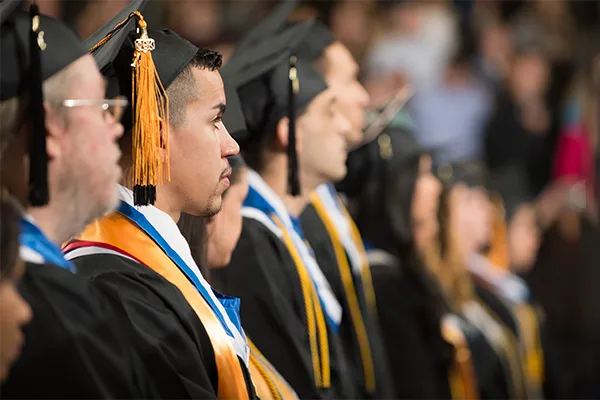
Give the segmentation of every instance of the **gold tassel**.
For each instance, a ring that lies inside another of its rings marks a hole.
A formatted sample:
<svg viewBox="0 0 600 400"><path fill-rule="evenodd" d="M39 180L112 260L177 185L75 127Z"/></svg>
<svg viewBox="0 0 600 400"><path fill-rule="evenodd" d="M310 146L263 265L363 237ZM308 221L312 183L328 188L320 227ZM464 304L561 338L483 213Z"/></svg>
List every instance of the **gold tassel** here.
<svg viewBox="0 0 600 400"><path fill-rule="evenodd" d="M133 56L132 93L133 119L132 135L133 161L132 173L134 192L134 204L139 205L153 204L156 198L156 186L170 180L169 162L169 149L168 98L157 71L151 55L155 47L155 40L147 36L147 25L143 17L139 12L135 12L138 18L138 27L141 34L139 38L135 40L135 48Z"/></svg>

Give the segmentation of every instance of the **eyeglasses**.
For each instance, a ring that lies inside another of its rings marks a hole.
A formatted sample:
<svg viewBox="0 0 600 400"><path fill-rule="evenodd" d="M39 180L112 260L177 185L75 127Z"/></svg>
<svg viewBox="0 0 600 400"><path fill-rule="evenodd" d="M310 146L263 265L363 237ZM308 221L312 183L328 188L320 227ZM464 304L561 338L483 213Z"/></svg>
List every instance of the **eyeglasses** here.
<svg viewBox="0 0 600 400"><path fill-rule="evenodd" d="M105 117L109 115L116 121L120 121L123 114L129 103L125 96L118 96L112 99L102 99L98 100L90 99L71 99L62 101L58 105L63 107L70 108L89 106L99 106L103 110Z"/></svg>

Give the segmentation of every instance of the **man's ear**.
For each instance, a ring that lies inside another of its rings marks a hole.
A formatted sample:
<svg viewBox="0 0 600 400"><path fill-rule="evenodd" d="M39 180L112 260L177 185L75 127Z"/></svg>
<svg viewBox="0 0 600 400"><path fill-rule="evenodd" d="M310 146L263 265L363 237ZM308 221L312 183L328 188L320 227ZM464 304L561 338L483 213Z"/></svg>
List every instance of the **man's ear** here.
<svg viewBox="0 0 600 400"><path fill-rule="evenodd" d="M60 157L64 150L62 142L64 141L66 134L66 125L64 119L51 107L46 104L44 105L45 111L46 144L49 161L59 157Z"/></svg>
<svg viewBox="0 0 600 400"><path fill-rule="evenodd" d="M276 149L279 151L286 151L289 141L289 119L286 117L281 118L276 127ZM298 124L296 124L296 129L295 133L296 141L296 151L299 155L301 153L302 145L301 133L298 128Z"/></svg>

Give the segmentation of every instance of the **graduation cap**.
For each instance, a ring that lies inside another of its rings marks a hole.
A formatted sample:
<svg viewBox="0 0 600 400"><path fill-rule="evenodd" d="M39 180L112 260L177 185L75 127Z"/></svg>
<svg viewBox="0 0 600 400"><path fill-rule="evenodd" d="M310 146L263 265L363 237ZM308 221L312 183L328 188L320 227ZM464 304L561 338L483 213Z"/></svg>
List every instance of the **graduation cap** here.
<svg viewBox="0 0 600 400"><path fill-rule="evenodd" d="M393 114L385 117L385 123L375 137L371 137L357 148L349 152L347 162L347 176L336 185L337 190L351 198L359 195L364 188L365 183L382 173L393 173L405 167L406 162L428 151L420 145L413 132L411 119L407 112L398 106Z"/></svg>
<svg viewBox="0 0 600 400"><path fill-rule="evenodd" d="M4 0L0 5L0 17L2 24L0 38L0 64L1 74L0 101L8 100L27 93L29 97L28 113L31 130L29 145L29 155L30 159L28 197L31 206L45 206L49 201L48 176L48 156L46 150L46 137L44 103L42 84L48 79L87 53L74 32L61 22L50 17L39 15L39 10L35 3L30 6L29 12L20 11L21 1Z"/></svg>
<svg viewBox="0 0 600 400"><path fill-rule="evenodd" d="M234 56L245 52L257 45L295 26L304 24L308 21L300 22L292 22L288 21L289 17L298 6L300 2L299 0L282 0L267 16L239 42L234 50ZM323 23L319 21L310 20L310 25L307 33L295 51L295 55L299 58L311 60L315 60L323 54L324 49L335 41L333 35L327 26Z"/></svg>
<svg viewBox="0 0 600 400"><path fill-rule="evenodd" d="M243 149L249 142L273 131L278 121L285 116L289 117L288 150L288 189L293 196L301 194L298 176L298 165L295 140L295 117L320 93L328 88L322 76L312 65L312 61L296 57L295 52L298 46L306 37L314 25L314 20L304 23L291 25L273 37L264 40L241 53L237 53L221 71L224 81L236 88L246 125L246 130L232 133Z"/></svg>
<svg viewBox="0 0 600 400"><path fill-rule="evenodd" d="M13 12L23 5L24 2L21 0L5 0L0 3L0 23L4 23L7 19L13 15Z"/></svg>
<svg viewBox="0 0 600 400"><path fill-rule="evenodd" d="M297 51L298 57L315 60L322 56L325 49L336 41L332 33L326 25L320 21L316 21L310 30L307 37L302 42Z"/></svg>
<svg viewBox="0 0 600 400"><path fill-rule="evenodd" d="M487 190L490 189L490 181L486 167L483 163L475 161L467 161L465 162L447 163L441 164L435 168L435 174L446 187L450 187L456 184L461 183L469 187L482 187Z"/></svg>
<svg viewBox="0 0 600 400"><path fill-rule="evenodd" d="M114 18L85 40L108 82L107 94L112 95L126 95L131 105L131 119L126 118L122 121L127 133L131 130L132 140L132 165L134 205L144 205L153 204L156 199L156 185L169 181L168 134L168 100L166 89L187 66L200 49L170 30L149 30L139 9L145 7L146 1L133 1ZM160 147L163 151L157 151Z"/></svg>
<svg viewBox="0 0 600 400"><path fill-rule="evenodd" d="M135 11L143 13L147 5L147 0L133 0L122 10L104 25L97 30L87 38L83 40L83 44L87 50L96 47L93 53L95 59L101 69L109 65L116 56L120 49L118 46L95 46L112 33L111 38L114 42L122 42L127 35L132 31L136 29L137 23L136 19L129 18L130 14ZM114 31L123 21L127 21L120 28Z"/></svg>
<svg viewBox="0 0 600 400"><path fill-rule="evenodd" d="M282 29L290 15L297 7L299 3L299 0L282 0L278 5L249 32L239 42L235 48L233 55L235 56L244 52L260 43L266 39L275 35Z"/></svg>

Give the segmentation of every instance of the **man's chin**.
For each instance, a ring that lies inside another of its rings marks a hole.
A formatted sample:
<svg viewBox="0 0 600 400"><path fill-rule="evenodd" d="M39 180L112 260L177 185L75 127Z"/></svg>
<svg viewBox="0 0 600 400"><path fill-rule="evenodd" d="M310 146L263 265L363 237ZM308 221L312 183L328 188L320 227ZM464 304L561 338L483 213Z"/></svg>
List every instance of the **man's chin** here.
<svg viewBox="0 0 600 400"><path fill-rule="evenodd" d="M206 217L212 217L216 215L221 211L222 207L222 195L220 195L215 197L212 201L210 201L206 208L201 212L201 216Z"/></svg>
<svg viewBox="0 0 600 400"><path fill-rule="evenodd" d="M99 204L100 210L99 215L91 216L95 219L110 214L115 211L118 207L120 203L119 191L117 185L114 185L114 190L111 194L111 198L105 198L103 203ZM109 190L106 191L109 192Z"/></svg>
<svg viewBox="0 0 600 400"><path fill-rule="evenodd" d="M328 181L328 183L337 183L341 181L346 177L347 173L347 169L345 165L341 166L343 167L338 168L338 170L334 173L329 174Z"/></svg>

